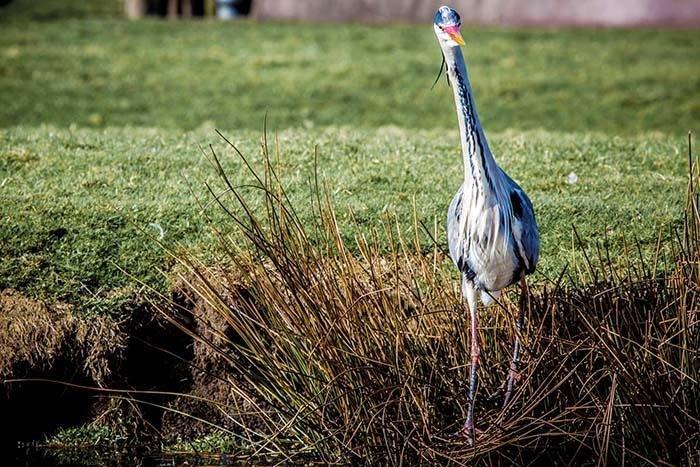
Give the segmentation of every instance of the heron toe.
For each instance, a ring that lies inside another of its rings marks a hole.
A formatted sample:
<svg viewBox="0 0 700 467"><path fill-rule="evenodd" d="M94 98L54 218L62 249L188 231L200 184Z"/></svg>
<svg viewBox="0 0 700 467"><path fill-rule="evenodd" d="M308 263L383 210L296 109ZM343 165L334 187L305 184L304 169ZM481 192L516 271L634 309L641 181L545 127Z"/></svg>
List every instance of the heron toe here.
<svg viewBox="0 0 700 467"><path fill-rule="evenodd" d="M514 382L512 383L519 383L522 379L522 373L519 371L511 369L512 370L509 370L508 378Z"/></svg>
<svg viewBox="0 0 700 467"><path fill-rule="evenodd" d="M459 439L466 441L470 446L473 446L475 441L485 432L482 430L473 426L470 427L465 423L461 429L457 432L456 432L454 436Z"/></svg>

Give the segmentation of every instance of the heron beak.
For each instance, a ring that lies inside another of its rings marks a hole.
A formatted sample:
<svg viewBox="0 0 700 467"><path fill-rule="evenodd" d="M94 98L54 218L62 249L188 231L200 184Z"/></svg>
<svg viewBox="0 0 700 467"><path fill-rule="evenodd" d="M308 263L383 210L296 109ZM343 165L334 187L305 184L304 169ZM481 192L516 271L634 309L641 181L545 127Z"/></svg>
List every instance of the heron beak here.
<svg viewBox="0 0 700 467"><path fill-rule="evenodd" d="M462 46L466 45L461 35L459 28L459 26L449 26L444 28L444 31L450 36L453 41Z"/></svg>

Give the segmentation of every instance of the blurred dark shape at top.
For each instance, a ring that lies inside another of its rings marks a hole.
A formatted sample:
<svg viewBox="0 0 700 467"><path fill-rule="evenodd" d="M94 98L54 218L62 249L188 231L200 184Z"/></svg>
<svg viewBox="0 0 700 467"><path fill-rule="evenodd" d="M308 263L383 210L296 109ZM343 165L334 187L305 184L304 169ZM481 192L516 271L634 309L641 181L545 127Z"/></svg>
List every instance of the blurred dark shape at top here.
<svg viewBox="0 0 700 467"><path fill-rule="evenodd" d="M223 11L230 12L225 16L243 16L248 15L251 9L252 0L124 0L126 16L132 18L136 18L146 15L151 15L162 16L171 18L184 17L184 18L193 17L211 16L216 13L220 16Z"/></svg>
<svg viewBox="0 0 700 467"><path fill-rule="evenodd" d="M364 22L395 22L430 23L437 8L443 4L448 4L460 12L464 24L533 26L700 26L700 0L528 0L364 0L360 1L346 0L255 0L252 15L260 19L276 19L301 21Z"/></svg>
<svg viewBox="0 0 700 467"><path fill-rule="evenodd" d="M115 18L123 17L124 2L119 0L4 0L0 0L0 20L4 21L13 20L48 21L73 18L80 19Z"/></svg>
<svg viewBox="0 0 700 467"><path fill-rule="evenodd" d="M463 24L474 24L520 26L656 26L700 27L700 0L528 0L259 0L0 0L0 20L37 20L41 21L71 18L138 17L147 14L172 18L211 16L222 13L224 8L234 6L236 16L248 15L261 20L285 20L318 22L431 23L436 8L445 3L461 12Z"/></svg>
<svg viewBox="0 0 700 467"><path fill-rule="evenodd" d="M160 16L169 18L214 16L219 8L227 6L235 11L235 16L247 16L251 11L253 0L0 0L0 20L15 20L48 21L71 18L83 19L114 18L126 17L137 18L146 15Z"/></svg>

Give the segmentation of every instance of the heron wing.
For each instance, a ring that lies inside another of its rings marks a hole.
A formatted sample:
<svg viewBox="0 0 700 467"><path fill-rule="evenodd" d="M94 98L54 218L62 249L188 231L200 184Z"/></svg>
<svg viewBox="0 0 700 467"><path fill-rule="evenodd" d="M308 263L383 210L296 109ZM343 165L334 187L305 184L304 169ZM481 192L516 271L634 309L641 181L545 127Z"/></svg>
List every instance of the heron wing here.
<svg viewBox="0 0 700 467"><path fill-rule="evenodd" d="M538 229L532 204L526 193L522 190L518 184L511 180L511 188L510 197L513 215L512 228L513 237L515 244L526 263L524 267L526 274L531 274L535 269L538 259L540 246Z"/></svg>
<svg viewBox="0 0 700 467"><path fill-rule="evenodd" d="M447 234L450 256L457 268L466 275L467 279L472 280L476 274L471 268L467 257L468 253L467 240L464 238L463 231L461 236L462 224L463 206L462 208L464 186L462 185L452 200L448 209L447 220Z"/></svg>

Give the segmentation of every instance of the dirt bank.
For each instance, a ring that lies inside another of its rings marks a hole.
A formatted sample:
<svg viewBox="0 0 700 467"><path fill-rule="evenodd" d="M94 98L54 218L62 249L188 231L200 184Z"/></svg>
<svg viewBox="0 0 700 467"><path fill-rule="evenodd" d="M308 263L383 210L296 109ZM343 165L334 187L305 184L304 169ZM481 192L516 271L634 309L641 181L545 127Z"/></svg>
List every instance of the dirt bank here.
<svg viewBox="0 0 700 467"><path fill-rule="evenodd" d="M120 398L126 394L111 394L108 390L163 391L178 391L191 386L186 361L191 360L192 343L185 335L158 318L146 303L132 303L130 314L120 321L108 316L82 316L73 312L70 306L60 303L49 303L31 299L13 290L0 291L0 382L0 414L13 425L12 436L3 438L2 446L13 446L19 441L40 441L60 427L75 426L95 421L116 425L122 430L132 430L137 424L140 435L155 436L161 425L162 411L151 406L128 403ZM158 405L168 403L172 398L167 396L143 395L133 392L133 397ZM89 389L76 388L75 384Z"/></svg>

